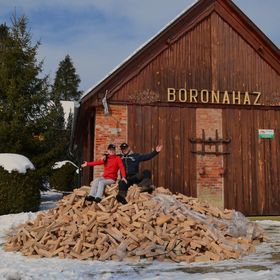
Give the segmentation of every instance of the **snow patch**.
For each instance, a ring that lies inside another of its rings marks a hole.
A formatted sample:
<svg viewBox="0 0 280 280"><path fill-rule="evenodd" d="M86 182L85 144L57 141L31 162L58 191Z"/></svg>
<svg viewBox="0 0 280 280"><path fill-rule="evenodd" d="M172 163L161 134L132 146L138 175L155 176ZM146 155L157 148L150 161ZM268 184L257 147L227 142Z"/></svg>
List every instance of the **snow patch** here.
<svg viewBox="0 0 280 280"><path fill-rule="evenodd" d="M73 165L78 168L79 168L77 165L72 162L68 160L63 161L55 162L55 163L52 168L53 169L58 169L65 165L65 164L69 163Z"/></svg>
<svg viewBox="0 0 280 280"><path fill-rule="evenodd" d="M256 222L263 226L279 226L280 228L280 221L266 220L259 220Z"/></svg>
<svg viewBox="0 0 280 280"><path fill-rule="evenodd" d="M79 167L75 164L72 162L68 160L64 160L66 161L55 162L55 163L52 168L53 169L58 169L65 165L65 164L69 163L77 168L76 172L78 175L79 171Z"/></svg>
<svg viewBox="0 0 280 280"><path fill-rule="evenodd" d="M6 153L0 153L0 166L1 166L10 173L12 172L10 171L17 171L20 173L26 173L27 169L31 169L34 170L35 168L31 161L26 157L22 155L18 154Z"/></svg>
<svg viewBox="0 0 280 280"><path fill-rule="evenodd" d="M1 244L1 238L2 238L11 230L24 223L28 220L34 219L36 217L37 213L27 212L25 213L16 214L12 214L4 215L0 216L0 246Z"/></svg>

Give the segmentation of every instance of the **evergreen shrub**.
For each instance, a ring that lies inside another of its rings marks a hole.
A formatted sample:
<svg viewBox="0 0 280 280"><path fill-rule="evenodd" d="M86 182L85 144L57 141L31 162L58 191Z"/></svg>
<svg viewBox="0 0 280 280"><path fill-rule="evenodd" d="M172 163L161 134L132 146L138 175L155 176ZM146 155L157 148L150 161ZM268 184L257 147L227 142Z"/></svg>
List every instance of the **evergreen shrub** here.
<svg viewBox="0 0 280 280"><path fill-rule="evenodd" d="M37 175L35 170L29 170L25 173L20 173L16 171L13 171L10 173L0 166L0 215L15 213L34 211L38 210L40 203L40 192L39 187L40 181Z"/></svg>
<svg viewBox="0 0 280 280"><path fill-rule="evenodd" d="M49 179L50 189L55 189L61 191L73 191L73 189L77 187L78 174L76 172L76 167L69 163L65 163L61 168L55 169L53 170L52 174Z"/></svg>

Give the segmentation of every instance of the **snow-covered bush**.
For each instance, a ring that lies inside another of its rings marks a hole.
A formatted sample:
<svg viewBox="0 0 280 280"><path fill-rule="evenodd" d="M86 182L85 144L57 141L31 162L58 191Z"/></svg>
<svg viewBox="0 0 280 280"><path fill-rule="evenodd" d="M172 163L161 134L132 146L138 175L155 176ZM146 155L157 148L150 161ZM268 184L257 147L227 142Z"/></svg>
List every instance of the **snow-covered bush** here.
<svg viewBox="0 0 280 280"><path fill-rule="evenodd" d="M52 174L49 179L49 182L51 189L54 189L62 191L71 191L75 188L77 188L77 181L78 175L76 172L77 168L70 163L68 162L64 162L66 163L53 170Z"/></svg>
<svg viewBox="0 0 280 280"><path fill-rule="evenodd" d="M34 211L38 210L40 202L39 177L36 172L34 166L30 160L24 156L19 154L5 153L0 153L0 215L12 213L25 212L30 211Z"/></svg>

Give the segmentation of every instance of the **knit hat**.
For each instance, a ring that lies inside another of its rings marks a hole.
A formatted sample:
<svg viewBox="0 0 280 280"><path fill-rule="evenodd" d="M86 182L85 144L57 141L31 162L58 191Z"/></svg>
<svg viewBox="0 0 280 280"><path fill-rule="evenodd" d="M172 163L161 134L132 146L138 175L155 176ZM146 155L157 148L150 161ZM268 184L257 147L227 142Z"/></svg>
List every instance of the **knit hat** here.
<svg viewBox="0 0 280 280"><path fill-rule="evenodd" d="M127 148L130 146L126 143L122 143L120 146L121 151L122 150Z"/></svg>
<svg viewBox="0 0 280 280"><path fill-rule="evenodd" d="M113 144L109 144L107 149L110 150L115 150L116 148L117 147Z"/></svg>

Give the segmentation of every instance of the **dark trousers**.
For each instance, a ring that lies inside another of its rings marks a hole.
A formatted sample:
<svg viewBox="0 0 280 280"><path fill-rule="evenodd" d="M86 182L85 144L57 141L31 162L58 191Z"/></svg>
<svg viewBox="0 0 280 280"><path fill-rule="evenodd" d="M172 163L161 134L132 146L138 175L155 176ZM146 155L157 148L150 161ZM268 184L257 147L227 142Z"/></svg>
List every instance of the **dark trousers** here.
<svg viewBox="0 0 280 280"><path fill-rule="evenodd" d="M117 193L125 198L129 187L133 185L133 184L137 184L140 186L148 186L152 184L151 175L151 171L147 170L145 170L143 171L131 176L128 175L127 178L127 183L123 182L125 181L120 180L118 184L119 189L119 193Z"/></svg>

